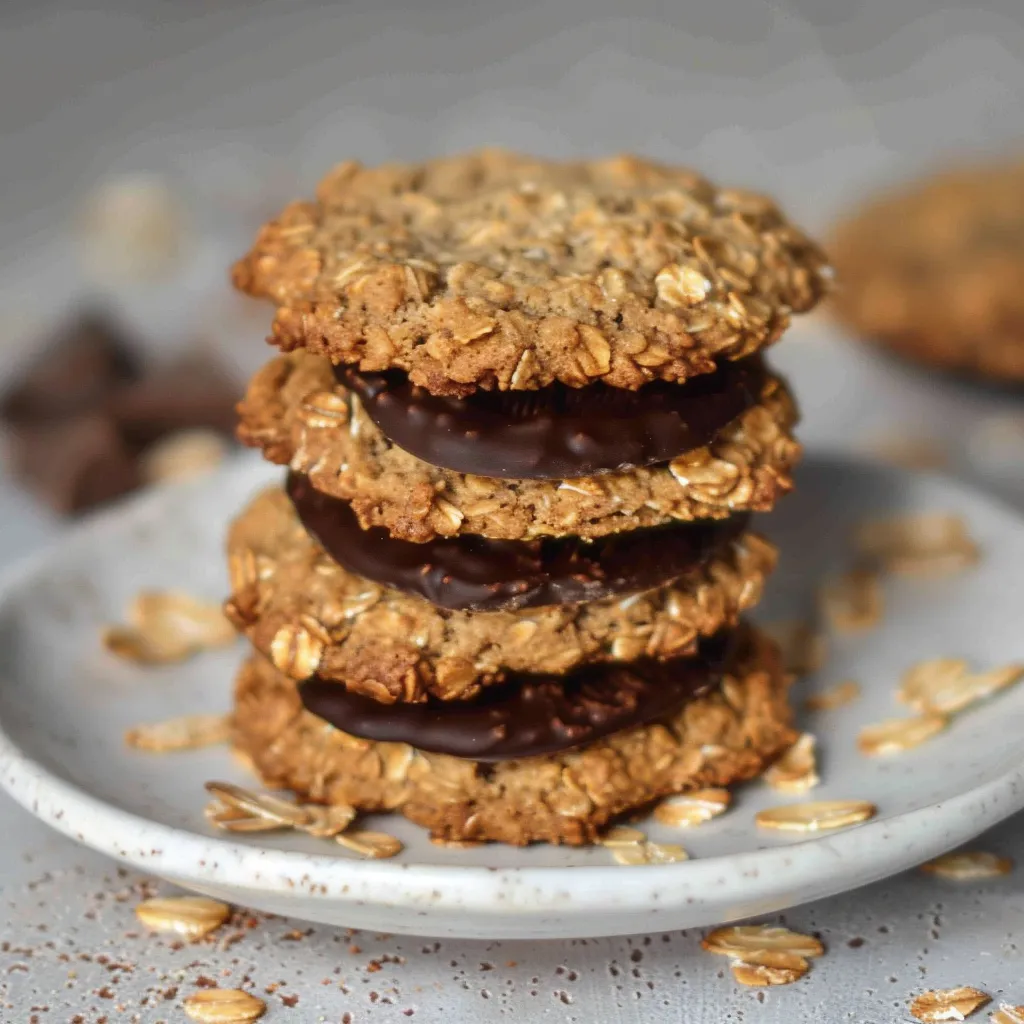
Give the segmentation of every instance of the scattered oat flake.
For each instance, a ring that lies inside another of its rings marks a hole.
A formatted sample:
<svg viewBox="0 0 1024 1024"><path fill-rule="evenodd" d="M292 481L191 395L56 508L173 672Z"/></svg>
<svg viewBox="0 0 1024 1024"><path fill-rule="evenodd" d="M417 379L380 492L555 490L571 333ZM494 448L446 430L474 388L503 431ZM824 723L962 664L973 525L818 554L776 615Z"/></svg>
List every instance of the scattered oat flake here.
<svg viewBox="0 0 1024 1024"><path fill-rule="evenodd" d="M227 715L204 714L184 716L155 723L141 724L126 731L124 739L127 745L135 749L156 753L164 753L198 749L227 742L231 731L231 717Z"/></svg>
<svg viewBox="0 0 1024 1024"><path fill-rule="evenodd" d="M118 176L101 182L92 190L77 217L78 234L83 247L84 265L90 275L111 283L156 279L177 269L185 251L188 235L182 203L163 178L151 175L134 174Z"/></svg>
<svg viewBox="0 0 1024 1024"><path fill-rule="evenodd" d="M681 862L689 859L689 855L684 848L676 844L663 844L651 842L640 842L609 847L614 861L619 864L632 866Z"/></svg>
<svg viewBox="0 0 1024 1024"><path fill-rule="evenodd" d="M773 950L759 949L744 953L738 961L749 965L792 970L804 973L810 968L806 956L784 949Z"/></svg>
<svg viewBox="0 0 1024 1024"><path fill-rule="evenodd" d="M673 827L691 827L704 823L721 814L730 806L731 795L726 788L710 788L667 798L657 805L653 812L656 820L661 824Z"/></svg>
<svg viewBox="0 0 1024 1024"><path fill-rule="evenodd" d="M989 1020L991 1024L1024 1024L1024 1005L1020 1006L1013 1006L1009 1004L1001 1003L999 1009L991 1014Z"/></svg>
<svg viewBox="0 0 1024 1024"><path fill-rule="evenodd" d="M113 654L126 660L142 664L161 664L179 661L205 650L230 644L236 640L235 630L225 616L219 604L201 600L178 591L147 591L139 594L128 609L129 626L117 625L106 627L101 636L104 646Z"/></svg>
<svg viewBox="0 0 1024 1024"><path fill-rule="evenodd" d="M644 843L616 846L609 849L612 857L616 864L631 866L647 865L648 861Z"/></svg>
<svg viewBox="0 0 1024 1024"><path fill-rule="evenodd" d="M677 844L670 844L651 842L643 844L650 864L683 862L689 859L689 855L683 847Z"/></svg>
<svg viewBox="0 0 1024 1024"><path fill-rule="evenodd" d="M810 711L834 710L853 702L859 698L861 694L860 684L852 680L845 680L831 688L812 695L805 702L805 708Z"/></svg>
<svg viewBox="0 0 1024 1024"><path fill-rule="evenodd" d="M763 777L766 783L778 792L803 793L817 786L820 781L817 771L815 751L816 739L812 734L804 733L765 771Z"/></svg>
<svg viewBox="0 0 1024 1024"><path fill-rule="evenodd" d="M980 990L967 986L952 989L928 991L918 996L910 1004L910 1012L917 1019L924 1022L963 1021L981 1007L991 1001L991 997Z"/></svg>
<svg viewBox="0 0 1024 1024"><path fill-rule="evenodd" d="M175 933L188 939L197 939L219 928L230 915L230 908L220 901L200 896L183 896L179 897L159 897L145 900L135 908L136 916L148 927L156 931Z"/></svg>
<svg viewBox="0 0 1024 1024"><path fill-rule="evenodd" d="M253 817L246 812L235 807L227 806L218 801L211 801L204 809L204 816L208 822L216 827L228 832L249 833L273 831L292 827L278 820L261 817Z"/></svg>
<svg viewBox="0 0 1024 1024"><path fill-rule="evenodd" d="M904 675L896 698L921 712L956 713L976 702L992 695L1020 680L1024 675L1024 664L1010 664L980 673L970 673L964 659L938 658L916 663Z"/></svg>
<svg viewBox="0 0 1024 1024"><path fill-rule="evenodd" d="M119 626L105 626L101 633L101 643L109 653L123 660L141 664L160 664L178 660L179 656L177 646L169 651L133 627ZM180 653L181 658L187 657L189 652Z"/></svg>
<svg viewBox="0 0 1024 1024"><path fill-rule="evenodd" d="M1007 875L1013 871L1013 861L1009 858L983 851L960 851L946 854L920 866L923 872L947 879L958 881L984 880Z"/></svg>
<svg viewBox="0 0 1024 1024"><path fill-rule="evenodd" d="M790 984L800 979L807 973L809 966L807 959L800 955L786 951L754 950L732 963L731 969L736 982L751 987L764 987Z"/></svg>
<svg viewBox="0 0 1024 1024"><path fill-rule="evenodd" d="M805 622L796 619L764 625L761 630L779 645L786 671L802 676L817 671L824 665L827 654L827 639Z"/></svg>
<svg viewBox="0 0 1024 1024"><path fill-rule="evenodd" d="M148 448L141 458L141 471L145 482L155 483L192 478L210 471L220 465L228 455L228 443L223 436L209 429L190 429L176 432Z"/></svg>
<svg viewBox="0 0 1024 1024"><path fill-rule="evenodd" d="M646 835L640 830L624 826L614 826L599 839L600 844L606 847L611 847L635 845L646 841Z"/></svg>
<svg viewBox="0 0 1024 1024"><path fill-rule="evenodd" d="M263 1000L247 992L237 989L214 989L199 990L186 997L183 1004L186 1015L192 1020L204 1024L246 1024L262 1017L266 1011L266 1005Z"/></svg>
<svg viewBox="0 0 1024 1024"><path fill-rule="evenodd" d="M970 537L963 519L955 515L939 513L928 513L875 520L863 523L856 533L856 547L861 554L879 563L886 571L911 575L932 575L960 571L976 563L980 555L977 546Z"/></svg>
<svg viewBox="0 0 1024 1024"><path fill-rule="evenodd" d="M849 633L865 631L874 627L881 621L883 609L883 597L881 583L876 573L865 569L854 569L825 583L820 592L820 605L825 618L836 631Z"/></svg>
<svg viewBox="0 0 1024 1024"><path fill-rule="evenodd" d="M968 705L1000 691L1024 678L1024 665L1015 663L978 673L969 673L962 682L962 688L959 704L954 706L954 710L959 710Z"/></svg>
<svg viewBox="0 0 1024 1024"><path fill-rule="evenodd" d="M356 816L355 808L342 804L336 804L324 807L319 805L303 805L302 809L307 813L308 819L306 823L296 826L311 836L321 838L330 838L335 837L349 826Z"/></svg>
<svg viewBox="0 0 1024 1024"><path fill-rule="evenodd" d="M171 590L167 591L144 591L138 594L128 611L129 622L146 632L163 628L177 630L195 643L204 646L218 646L232 643L236 638L235 630L225 617L219 602L204 600L180 591Z"/></svg>
<svg viewBox="0 0 1024 1024"><path fill-rule="evenodd" d="M734 979L740 984L750 987L766 987L790 984L800 979L806 971L799 971L789 968L777 968L761 965L748 964L742 961L738 961L731 964L731 969Z"/></svg>
<svg viewBox="0 0 1024 1024"><path fill-rule="evenodd" d="M369 859L387 859L395 856L402 851L404 845L399 839L386 833L368 830L355 830L334 836L335 841L351 851Z"/></svg>
<svg viewBox="0 0 1024 1024"><path fill-rule="evenodd" d="M914 664L904 674L896 698L920 711L933 710L948 710L940 706L946 703L946 694L956 692L963 677L967 674L968 666L964 659L943 657L921 661Z"/></svg>
<svg viewBox="0 0 1024 1024"><path fill-rule="evenodd" d="M307 809L267 793L257 793L228 782L210 781L205 784L206 790L223 804L256 818L262 818L284 825L295 827L301 827L307 824L310 816Z"/></svg>
<svg viewBox="0 0 1024 1024"><path fill-rule="evenodd" d="M863 822L874 816L876 809L870 802L859 800L831 800L779 806L758 812L755 819L757 825L766 829L789 831L809 832L846 827Z"/></svg>
<svg viewBox="0 0 1024 1024"><path fill-rule="evenodd" d="M857 743L859 750L867 756L884 756L902 752L919 746L945 729L948 723L945 716L938 714L929 714L913 718L891 719L862 728L858 734Z"/></svg>
<svg viewBox="0 0 1024 1024"><path fill-rule="evenodd" d="M782 926L762 925L735 925L715 929L702 940L702 947L713 954L734 957L751 963L762 962L757 959L762 953L783 954L805 958L820 957L824 952L823 944L816 937L796 932Z"/></svg>

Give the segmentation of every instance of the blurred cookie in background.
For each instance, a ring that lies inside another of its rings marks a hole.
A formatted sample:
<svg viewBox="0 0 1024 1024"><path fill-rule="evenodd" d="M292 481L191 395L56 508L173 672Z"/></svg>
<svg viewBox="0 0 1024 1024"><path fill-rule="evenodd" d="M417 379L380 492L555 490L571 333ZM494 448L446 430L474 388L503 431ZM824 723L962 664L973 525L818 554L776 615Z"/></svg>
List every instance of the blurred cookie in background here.
<svg viewBox="0 0 1024 1024"><path fill-rule="evenodd" d="M135 337L104 311L86 307L73 313L36 347L38 355L0 397L0 422L5 430L8 461L17 479L38 498L63 515L78 513L123 495L147 483L194 475L218 464L229 451L234 425L234 407L242 392L228 371L206 352L190 352L169 363L151 364L145 357L144 339Z"/></svg>
<svg viewBox="0 0 1024 1024"><path fill-rule="evenodd" d="M1024 159L951 170L889 192L858 211L837 229L829 249L838 275L834 306L840 318L859 335L919 362L967 374L1007 381L1024 382Z"/></svg>

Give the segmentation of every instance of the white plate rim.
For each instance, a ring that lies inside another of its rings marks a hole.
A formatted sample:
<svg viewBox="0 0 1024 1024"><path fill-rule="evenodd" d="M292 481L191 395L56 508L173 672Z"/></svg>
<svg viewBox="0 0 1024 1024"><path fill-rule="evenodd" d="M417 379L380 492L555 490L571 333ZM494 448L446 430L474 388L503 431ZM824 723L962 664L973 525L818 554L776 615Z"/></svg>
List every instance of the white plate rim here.
<svg viewBox="0 0 1024 1024"><path fill-rule="evenodd" d="M745 902L796 884L818 882L814 898L852 888L834 869L837 859L854 858L861 867L861 884L886 877L948 850L1024 808L1024 761L992 780L926 806L843 829L820 833L786 845L628 870L617 864L497 867L362 860L243 844L160 823L113 806L59 777L22 750L0 719L0 784L22 807L58 831L91 848L140 869L199 885L220 885L300 898L446 910L483 910L511 917L557 913L573 917L610 910L667 912L684 901L682 895L719 881L723 875L746 878ZM148 515L169 490L198 489L208 480L164 487L129 499L74 526L63 537L82 539L120 529L125 517ZM0 606L17 585L45 567L61 550L61 542L26 559L0 577ZM995 497L945 474L927 473L952 488L1023 522L1019 512ZM872 462L840 450L816 448L812 455L867 466ZM686 884L675 903L669 894L680 872L687 872ZM938 817L948 824L940 835L924 826ZM899 855L881 855L882 841L900 846ZM552 906L552 897L563 897L569 889L572 899ZM147 853L137 852L139 836L146 836ZM117 836L131 836L131 843L118 843Z"/></svg>
<svg viewBox="0 0 1024 1024"><path fill-rule="evenodd" d="M370 900L392 906L428 903L435 908L496 910L515 916L532 908L551 912L550 897L565 890L567 874L574 877L573 903L559 909L574 916L592 911L649 909L652 897L685 870L689 889L716 882L723 874L780 880L797 871L805 883L830 876L837 859L855 857L864 866L863 852L881 847L875 836L880 825L886 829L886 842L902 843L901 857L876 857L874 871L864 872L864 885L951 849L1024 807L1024 767L1016 768L984 785L922 808L777 847L630 870L618 865L579 865L568 867L426 865L403 862L358 860L240 844L161 824L109 805L36 765L0 728L0 784L25 809L61 833L115 859L153 873L203 885L218 885L307 898ZM939 816L948 819L971 807L967 828L947 830L940 839L913 839L931 834L922 824ZM510 901L501 897L526 882L531 886L529 902ZM143 834L151 850L145 856L133 851ZM850 887L836 874L836 893ZM670 910L672 901L657 898L659 909ZM117 835L132 836L131 845L115 842ZM252 861L247 875L238 869ZM769 883L764 894L777 890Z"/></svg>

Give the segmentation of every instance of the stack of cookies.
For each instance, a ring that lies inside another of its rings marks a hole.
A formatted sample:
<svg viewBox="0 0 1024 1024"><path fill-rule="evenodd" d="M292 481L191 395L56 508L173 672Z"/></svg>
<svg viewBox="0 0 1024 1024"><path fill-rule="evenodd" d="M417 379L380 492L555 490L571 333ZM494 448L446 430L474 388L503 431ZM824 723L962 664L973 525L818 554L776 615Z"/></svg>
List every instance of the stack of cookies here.
<svg viewBox="0 0 1024 1024"><path fill-rule="evenodd" d="M751 513L768 510L788 489L800 448L791 435L797 412L784 383L768 370L759 351L782 335L791 313L811 309L826 288L823 254L763 196L716 188L692 172L623 157L587 163L555 163L489 151L411 166L341 164L319 186L316 201L292 204L262 230L252 251L234 268L236 286L277 304L270 340L284 352L256 375L240 408L242 440L288 468L284 486L256 496L230 530L231 618L256 648L237 679L235 741L267 782L316 801L400 812L448 841L590 843L611 818L664 796L750 778L792 741L785 678L775 647L739 617L757 602L777 554L749 528Z"/></svg>

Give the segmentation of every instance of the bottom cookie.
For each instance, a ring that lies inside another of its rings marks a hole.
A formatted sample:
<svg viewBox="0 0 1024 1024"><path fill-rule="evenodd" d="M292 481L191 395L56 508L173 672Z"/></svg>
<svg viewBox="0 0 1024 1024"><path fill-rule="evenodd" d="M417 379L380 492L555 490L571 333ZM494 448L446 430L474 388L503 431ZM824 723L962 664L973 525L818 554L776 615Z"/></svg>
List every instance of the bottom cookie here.
<svg viewBox="0 0 1024 1024"><path fill-rule="evenodd" d="M560 753L486 765L446 755L423 752L403 743L371 742L345 734L303 709L296 684L257 654L244 664L237 681L234 742L269 786L287 788L312 801L350 804L364 811L397 811L446 840L489 840L521 845L536 841L577 845L592 842L613 817L668 795L702 787L727 785L754 777L795 738L786 697L788 682L773 642L751 630L744 633L738 652L719 689L693 701L665 722L632 728L581 748Z"/></svg>

